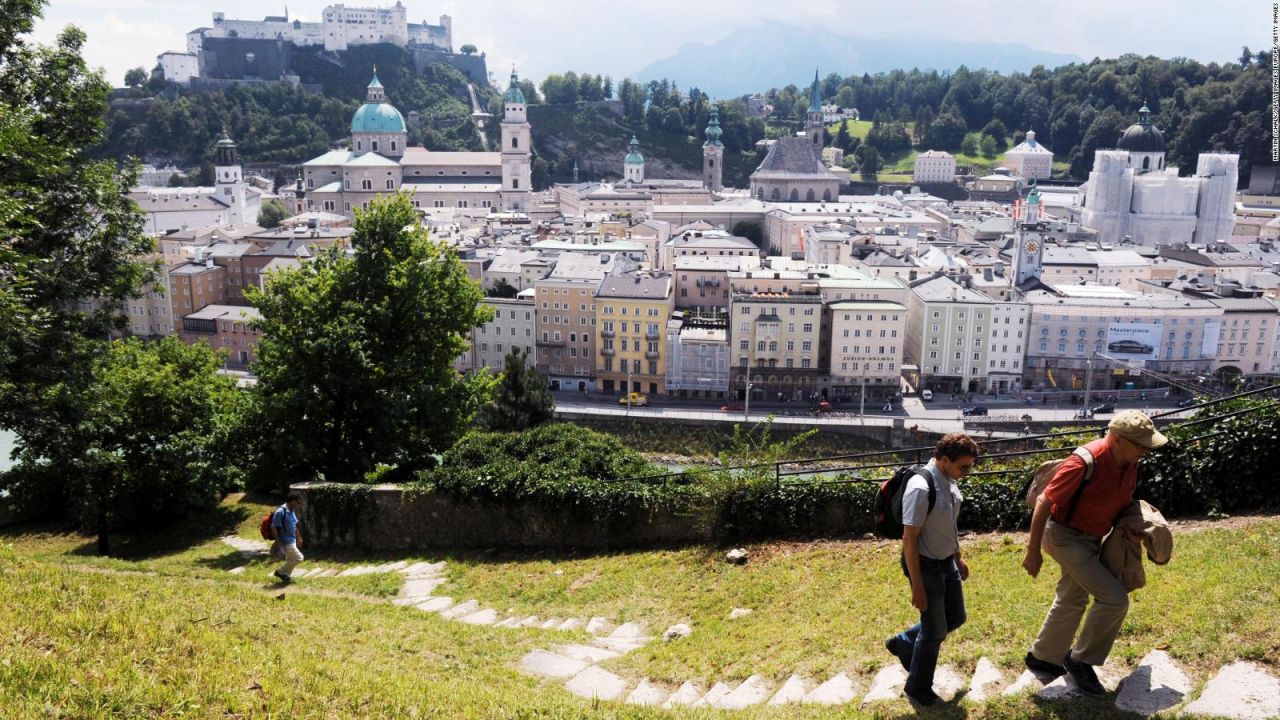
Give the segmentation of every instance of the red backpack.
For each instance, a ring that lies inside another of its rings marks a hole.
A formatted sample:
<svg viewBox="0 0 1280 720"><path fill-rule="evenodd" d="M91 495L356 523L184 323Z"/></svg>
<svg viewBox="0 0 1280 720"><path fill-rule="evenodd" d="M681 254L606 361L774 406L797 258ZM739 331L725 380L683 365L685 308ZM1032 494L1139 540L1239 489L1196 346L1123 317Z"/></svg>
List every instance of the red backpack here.
<svg viewBox="0 0 1280 720"><path fill-rule="evenodd" d="M265 540L272 541L276 540L275 532L272 523L275 512L277 508L270 510L260 523L260 533Z"/></svg>

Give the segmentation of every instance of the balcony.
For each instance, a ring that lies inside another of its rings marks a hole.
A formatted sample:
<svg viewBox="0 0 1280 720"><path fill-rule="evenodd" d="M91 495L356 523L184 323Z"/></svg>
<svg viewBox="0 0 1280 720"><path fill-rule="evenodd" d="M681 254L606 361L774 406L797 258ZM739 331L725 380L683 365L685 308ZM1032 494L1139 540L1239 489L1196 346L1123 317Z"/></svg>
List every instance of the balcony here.
<svg viewBox="0 0 1280 720"><path fill-rule="evenodd" d="M613 338L616 336L616 332L612 330L602 329L601 332L601 336L605 338Z"/></svg>
<svg viewBox="0 0 1280 720"><path fill-rule="evenodd" d="M658 351L646 351L644 357L650 360L655 360L659 358L660 354Z"/></svg>
<svg viewBox="0 0 1280 720"><path fill-rule="evenodd" d="M606 348L600 348L600 353L602 356L611 357L616 354L616 350L612 348Z"/></svg>
<svg viewBox="0 0 1280 720"><path fill-rule="evenodd" d="M564 347L566 344L566 342L562 340L539 340L535 342L537 346L558 347Z"/></svg>
<svg viewBox="0 0 1280 720"><path fill-rule="evenodd" d="M656 340L661 338L661 331L657 330L646 330L645 334L645 338L651 340Z"/></svg>

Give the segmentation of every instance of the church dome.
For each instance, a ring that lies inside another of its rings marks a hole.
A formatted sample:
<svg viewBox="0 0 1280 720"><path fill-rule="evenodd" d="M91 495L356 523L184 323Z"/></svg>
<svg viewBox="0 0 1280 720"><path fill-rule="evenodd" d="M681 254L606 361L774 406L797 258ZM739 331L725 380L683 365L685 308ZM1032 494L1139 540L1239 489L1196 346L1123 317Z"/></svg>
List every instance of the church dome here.
<svg viewBox="0 0 1280 720"><path fill-rule="evenodd" d="M638 140L634 135L630 142L630 151L626 156L624 162L629 165L643 165L645 161L638 149Z"/></svg>
<svg viewBox="0 0 1280 720"><path fill-rule="evenodd" d="M504 96L504 102L510 104L526 104L526 99L520 87L518 77L514 67L512 70L509 87Z"/></svg>
<svg viewBox="0 0 1280 720"><path fill-rule="evenodd" d="M1118 149L1125 150L1130 152L1161 153L1165 152L1166 148L1165 140L1162 132L1150 122L1150 110L1144 105L1139 112L1139 121L1126 129L1120 138L1117 145Z"/></svg>
<svg viewBox="0 0 1280 720"><path fill-rule="evenodd" d="M406 123L400 112L394 107L387 103L367 103L361 106L354 114L351 123L351 133L373 133L406 132Z"/></svg>

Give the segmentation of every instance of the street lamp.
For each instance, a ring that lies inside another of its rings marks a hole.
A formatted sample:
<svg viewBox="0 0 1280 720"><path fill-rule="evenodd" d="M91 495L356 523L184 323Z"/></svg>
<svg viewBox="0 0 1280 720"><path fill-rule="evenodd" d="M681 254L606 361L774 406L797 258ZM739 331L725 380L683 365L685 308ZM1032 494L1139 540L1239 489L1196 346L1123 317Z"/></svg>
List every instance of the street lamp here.
<svg viewBox="0 0 1280 720"><path fill-rule="evenodd" d="M860 407L859 414L860 418L864 417L865 412L865 386L868 363L864 362L862 364L861 388L860 399Z"/></svg>
<svg viewBox="0 0 1280 720"><path fill-rule="evenodd" d="M744 422L749 422L749 410L750 392L754 386L752 382L747 382L745 387L744 408Z"/></svg>

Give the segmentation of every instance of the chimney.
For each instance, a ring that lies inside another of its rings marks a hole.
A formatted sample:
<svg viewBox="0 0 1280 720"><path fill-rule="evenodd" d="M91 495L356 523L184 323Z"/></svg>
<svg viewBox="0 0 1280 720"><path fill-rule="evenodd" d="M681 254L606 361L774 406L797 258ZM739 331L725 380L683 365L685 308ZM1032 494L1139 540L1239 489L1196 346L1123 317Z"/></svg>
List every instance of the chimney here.
<svg viewBox="0 0 1280 720"><path fill-rule="evenodd" d="M205 268L211 269L215 266L213 258L206 258L205 263Z"/></svg>

